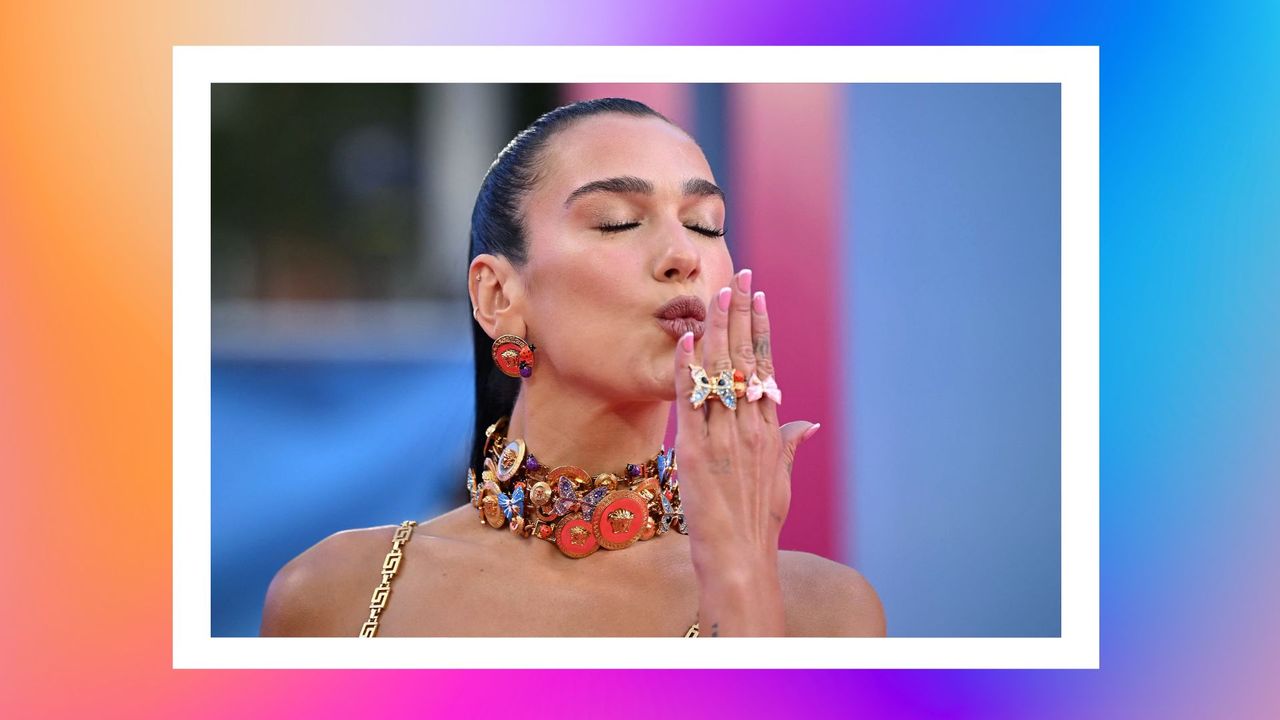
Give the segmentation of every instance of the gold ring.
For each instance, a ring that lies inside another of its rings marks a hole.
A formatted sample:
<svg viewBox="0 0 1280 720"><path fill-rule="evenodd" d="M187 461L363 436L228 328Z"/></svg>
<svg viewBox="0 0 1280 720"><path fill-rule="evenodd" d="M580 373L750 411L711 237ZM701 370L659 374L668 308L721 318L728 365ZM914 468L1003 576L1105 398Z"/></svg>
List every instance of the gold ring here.
<svg viewBox="0 0 1280 720"><path fill-rule="evenodd" d="M737 404L737 397L734 391L734 376L733 371L727 370L721 372L713 379L709 377L705 369L701 366L690 364L690 371L694 384L694 388L690 396L690 402L693 408L701 408L709 396L715 396L727 409L736 410Z"/></svg>

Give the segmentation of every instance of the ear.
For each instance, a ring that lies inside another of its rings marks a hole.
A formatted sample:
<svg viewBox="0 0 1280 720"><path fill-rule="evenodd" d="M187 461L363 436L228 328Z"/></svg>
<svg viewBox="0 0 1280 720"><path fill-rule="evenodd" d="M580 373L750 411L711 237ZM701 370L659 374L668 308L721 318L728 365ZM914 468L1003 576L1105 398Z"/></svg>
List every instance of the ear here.
<svg viewBox="0 0 1280 720"><path fill-rule="evenodd" d="M468 285L474 318L492 339L509 332L524 334L526 328L522 316L523 285L520 276L507 258L482 252L473 259L469 266Z"/></svg>

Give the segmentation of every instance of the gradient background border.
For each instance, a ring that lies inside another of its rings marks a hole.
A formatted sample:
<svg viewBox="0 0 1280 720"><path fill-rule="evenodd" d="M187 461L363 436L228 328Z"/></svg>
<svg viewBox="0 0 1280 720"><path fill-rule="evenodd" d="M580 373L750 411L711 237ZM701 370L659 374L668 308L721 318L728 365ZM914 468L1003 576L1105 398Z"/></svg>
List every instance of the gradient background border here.
<svg viewBox="0 0 1280 720"><path fill-rule="evenodd" d="M1280 195L1280 57L1274 50L1280 7L1270 3L1060 4L909 2L882 9L855 2L834 10L817 3L592 4L347 4L268 1L253 6L191 8L128 0L111 5L14 4L0 12L0 459L6 490L1 529L10 576L0 704L10 716L102 715L214 717L414 711L443 715L495 711L493 688L569 680L580 708L614 696L611 685L633 681L667 694L654 704L706 713L761 716L816 713L835 701L847 712L906 717L1266 717L1280 709L1274 668L1280 663L1280 564L1273 559L1280 533L1271 517L1280 500L1276 440L1280 426L1280 221L1274 199ZM173 671L170 666L171 180L170 52L172 44L1095 44L1101 46L1102 669L1097 671L621 671L596 673L459 671Z"/></svg>
<svg viewBox="0 0 1280 720"><path fill-rule="evenodd" d="M867 341L886 352L918 333L925 343L887 361L903 368L928 361L937 342L949 344L939 367L929 368L920 399L891 375L878 375L891 410L874 417L883 436L855 444L854 456L936 454L948 458L926 468L898 468L888 473L917 495L870 505L854 519L856 532L879 547L855 566L886 558L889 568L867 573L883 595L890 619L902 601L891 580L910 595L942 598L961 609L971 585L984 585L988 614L1007 602L1001 576L974 565L970 583L944 584L968 562L996 564L1025 591L1050 572L1052 585L1005 612L1045 612L1034 596L1052 592L1053 632L986 632L979 628L947 629L947 610L918 607L941 640L912 642L757 640L692 647L672 656L673 640L635 641L645 652L610 658L605 640L544 640L545 653L509 658L505 667L577 666L561 657L599 657L609 667L1097 667L1097 48L554 48L554 54L535 48L204 48L175 48L175 356L175 549L193 561L175 564L175 663L180 667L491 667L503 640L433 638L376 647L339 640L300 646L285 640L207 639L205 568L193 560L208 555L204 482L213 489L216 569L229 562L216 554L227 511L279 527L284 512L305 513L300 500L267 516L274 478L244 466L235 480L254 486L252 506L229 510L219 484L228 481L216 430L208 446L208 362L203 349L208 303L210 89L226 82L345 82L592 79L601 76L643 83L570 84L571 94L638 96L669 112L663 101L682 97L676 85L646 81L716 75L732 81L742 141L734 159L750 166L744 177L730 178L731 197L744 198L734 249L779 296L772 309L776 328L805 327L812 334L829 321L832 335L849 336L839 325L882 326L874 311L909 303L917 318L898 318L890 335ZM779 335L779 363L807 381L793 388L792 416L836 419L832 443L803 458L806 494L826 498L839 488L815 489L814 481L871 483L877 475L829 458L851 445L834 410L849 403L829 387L843 379L813 339L789 341ZM865 224L914 202L922 203L895 231L872 227L853 239L826 227L827 218L850 213ZM824 542L823 525L845 525L820 502L793 510L807 532L783 534L782 544ZM1017 183L1044 189L1018 196L1019 209L984 183L1009 154L1018 156ZM859 205L835 177L843 150L860 154L854 173L882 179ZM938 124L862 140L829 109L855 104L860 126ZM938 202L927 178L900 179L915 172L934 178L963 176L973 195ZM949 374L947 364L974 352L999 381ZM921 449L907 450L893 429L914 405L913 431L928 436ZM837 319L854 273L866 315ZM853 244L870 249L857 271L840 270L834 258ZM972 166L956 167L930 147L963 143ZM1009 388L1018 386L1020 423L997 419ZM895 514L894 503L913 506L896 531L877 516L868 533L862 517ZM929 383L972 387L983 398L958 402ZM910 561L923 539L945 536L949 549ZM860 384L872 382L874 357L850 354ZM877 298L871 288L879 283L932 289ZM970 425L962 436L945 426L953 403L975 409L950 420ZM1020 567L1017 551L1040 558L1052 552L1052 567ZM936 314L964 326L961 331L915 325ZM872 148L889 154L902 143L911 150L895 161L867 160ZM904 256L887 263L873 248L892 242ZM321 408L310 403L293 411L292 427ZM931 501L970 522L928 515ZM886 108L872 99L877 93L908 102ZM784 254L771 239L797 232ZM1030 315L1021 322L1003 306L1010 301ZM960 280L972 265L983 269L969 285ZM915 563L904 579L893 575L902 561ZM957 234L958 229L981 227L983 239ZM918 225L922 213L951 226ZM841 505L863 505L852 488ZM1063 607L1061 640L1056 620L1060 590ZM1050 640L985 637L1047 635ZM1030 386L1017 377L1036 366ZM985 497L941 500L956 492ZM1030 444L1021 457L1007 445ZM829 556L831 547L799 546ZM991 356L997 346L1017 359ZM804 140L774 141L797 131ZM238 451L270 455L267 447ZM322 479L306 482L322 494ZM990 138L969 131L980 124Z"/></svg>

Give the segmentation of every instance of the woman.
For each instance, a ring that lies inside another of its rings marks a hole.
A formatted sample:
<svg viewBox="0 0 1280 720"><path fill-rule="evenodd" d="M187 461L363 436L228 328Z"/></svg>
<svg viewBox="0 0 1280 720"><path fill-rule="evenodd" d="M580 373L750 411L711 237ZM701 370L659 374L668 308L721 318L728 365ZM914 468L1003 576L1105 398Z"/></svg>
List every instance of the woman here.
<svg viewBox="0 0 1280 720"><path fill-rule="evenodd" d="M278 571L267 593L261 635L350 636L677 636L884 635L884 616L876 592L855 570L811 554L777 549L791 494L791 464L797 447L819 427L805 420L780 424L764 292L752 293L750 269L734 273L724 236L725 202L700 147L687 133L642 103L608 97L569 105L547 113L511 141L488 170L473 210L469 275L475 343L477 416L467 482L473 502L425 522L342 531L317 543ZM674 454L661 448L673 400L678 422Z"/></svg>

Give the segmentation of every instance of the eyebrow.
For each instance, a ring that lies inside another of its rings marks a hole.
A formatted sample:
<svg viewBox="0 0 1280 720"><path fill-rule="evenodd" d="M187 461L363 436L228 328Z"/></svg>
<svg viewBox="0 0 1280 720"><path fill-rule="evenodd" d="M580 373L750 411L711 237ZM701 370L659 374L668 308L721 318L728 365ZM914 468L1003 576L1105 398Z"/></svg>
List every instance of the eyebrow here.
<svg viewBox="0 0 1280 720"><path fill-rule="evenodd" d="M574 190L566 199L564 206L569 207L576 198L593 193L631 193L649 195L654 194L654 185L650 181L634 176L618 176L589 182ZM724 191L712 182L699 178L690 178L683 183L683 196L711 196L718 197L725 203Z"/></svg>

